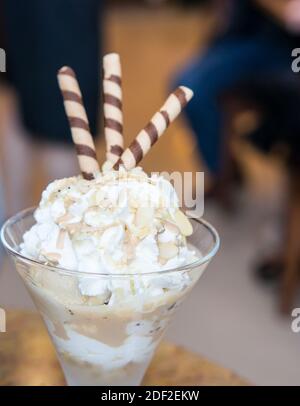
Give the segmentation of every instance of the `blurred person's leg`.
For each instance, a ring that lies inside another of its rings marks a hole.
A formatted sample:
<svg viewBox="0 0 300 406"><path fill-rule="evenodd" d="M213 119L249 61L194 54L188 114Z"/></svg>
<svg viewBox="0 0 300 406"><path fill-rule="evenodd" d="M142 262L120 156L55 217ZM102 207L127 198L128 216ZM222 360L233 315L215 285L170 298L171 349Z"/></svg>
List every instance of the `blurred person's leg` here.
<svg viewBox="0 0 300 406"><path fill-rule="evenodd" d="M185 110L188 121L196 137L200 152L211 174L217 178L221 169L222 134L224 119L220 101L220 97L224 91L227 91L253 76L267 74L277 69L285 68L290 62L286 50L275 45L263 37L254 38L233 38L221 40L214 45L203 55L195 59L176 79L176 84L181 84L192 88L196 94Z"/></svg>

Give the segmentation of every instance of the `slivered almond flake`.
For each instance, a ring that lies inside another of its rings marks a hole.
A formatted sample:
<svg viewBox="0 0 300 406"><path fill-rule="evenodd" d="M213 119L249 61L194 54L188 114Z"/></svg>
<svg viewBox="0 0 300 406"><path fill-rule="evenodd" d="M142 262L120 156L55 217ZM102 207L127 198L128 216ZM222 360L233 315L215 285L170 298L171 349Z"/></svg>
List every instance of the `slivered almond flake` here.
<svg viewBox="0 0 300 406"><path fill-rule="evenodd" d="M162 259L170 259L174 257L178 254L178 247L173 243L167 242L169 243L160 243L159 246L159 254Z"/></svg>
<svg viewBox="0 0 300 406"><path fill-rule="evenodd" d="M170 222L166 220L165 222L164 220L164 228L170 232L176 235L178 235L180 233L180 229L173 223Z"/></svg>
<svg viewBox="0 0 300 406"><path fill-rule="evenodd" d="M153 209L149 207L139 207L136 212L135 219L135 225L138 227L147 227L151 226L151 224L153 217Z"/></svg>
<svg viewBox="0 0 300 406"><path fill-rule="evenodd" d="M89 233L104 232L107 228L111 227L111 225L105 226L100 226L96 227L88 225L84 223L80 222L81 223L67 224L66 223L65 227L68 233L73 234L77 233L75 232Z"/></svg>
<svg viewBox="0 0 300 406"><path fill-rule="evenodd" d="M64 225L66 229L70 234L74 234L74 233L82 230L82 223L76 223L74 224L66 224Z"/></svg>
<svg viewBox="0 0 300 406"><path fill-rule="evenodd" d="M67 233L66 230L60 230L58 236L56 244L56 248L62 250L64 247L65 238Z"/></svg>
<svg viewBox="0 0 300 406"><path fill-rule="evenodd" d="M92 205L94 206L90 206L85 212L85 214L91 212L96 212L98 211L99 213L99 206L97 205Z"/></svg>
<svg viewBox="0 0 300 406"><path fill-rule="evenodd" d="M138 229L136 233L136 235L139 239L143 239L144 238L148 235L150 234L150 228L148 227L143 227L139 229Z"/></svg>
<svg viewBox="0 0 300 406"><path fill-rule="evenodd" d="M61 255L59 253L47 252L44 251L40 253L46 258L46 259L50 261L57 262L61 259Z"/></svg>
<svg viewBox="0 0 300 406"><path fill-rule="evenodd" d="M96 227L85 224L82 224L80 227L80 231L90 233L94 233L94 232L103 230L103 227L100 226Z"/></svg>
<svg viewBox="0 0 300 406"><path fill-rule="evenodd" d="M160 222L157 226L157 233L158 235L163 233L165 230L165 228L163 224L161 223Z"/></svg>
<svg viewBox="0 0 300 406"><path fill-rule="evenodd" d="M57 219L57 221L59 224L64 223L71 221L74 217L69 213L67 213Z"/></svg>
<svg viewBox="0 0 300 406"><path fill-rule="evenodd" d="M75 198L70 196L66 196L64 202L65 207L67 208L71 206L72 204L76 202L76 199Z"/></svg>
<svg viewBox="0 0 300 406"><path fill-rule="evenodd" d="M159 260L160 265L164 266L167 262L167 259L160 257Z"/></svg>
<svg viewBox="0 0 300 406"><path fill-rule="evenodd" d="M183 235L186 236L190 236L193 232L193 228L190 222L183 212L179 210L177 210L174 217L174 220L177 226L180 230Z"/></svg>
<svg viewBox="0 0 300 406"><path fill-rule="evenodd" d="M130 260L134 258L135 250L135 246L129 243L125 245L124 244L126 256L126 260Z"/></svg>

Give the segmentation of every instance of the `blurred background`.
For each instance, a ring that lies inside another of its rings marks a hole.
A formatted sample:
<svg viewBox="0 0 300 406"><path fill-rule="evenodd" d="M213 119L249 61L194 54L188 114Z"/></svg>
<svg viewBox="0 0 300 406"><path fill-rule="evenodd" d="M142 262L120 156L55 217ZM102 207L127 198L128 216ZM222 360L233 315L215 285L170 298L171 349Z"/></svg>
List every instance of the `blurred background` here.
<svg viewBox="0 0 300 406"><path fill-rule="evenodd" d="M119 52L122 58L125 126L125 136L128 144L159 107L169 91L179 84L190 86L196 94L182 118L177 121L143 162L146 171L205 171L206 189L204 216L219 230L222 242L221 250L178 314L168 333L168 338L233 370L256 385L300 385L299 365L300 349L299 336L291 331L291 310L299 305L300 225L300 109L300 79L292 52L300 43L300 0L131 0L63 0L32 0L21 3L16 0L0 0L0 47L6 50L7 72L0 75L0 222L21 209L38 203L41 192L50 180L78 173L76 158L56 81L56 70L66 64L73 67L78 76L100 159L105 157L100 98L100 60L105 52ZM1 251L0 292L0 306L6 308L34 308L16 273Z"/></svg>

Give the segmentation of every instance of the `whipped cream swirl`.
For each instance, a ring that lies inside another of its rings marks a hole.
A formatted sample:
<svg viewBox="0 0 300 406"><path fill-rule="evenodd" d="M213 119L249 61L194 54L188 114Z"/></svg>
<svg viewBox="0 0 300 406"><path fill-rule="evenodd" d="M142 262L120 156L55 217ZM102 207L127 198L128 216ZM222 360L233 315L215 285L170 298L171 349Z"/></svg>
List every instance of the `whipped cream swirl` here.
<svg viewBox="0 0 300 406"><path fill-rule="evenodd" d="M114 278L95 278L90 274L97 273L111 275L134 274L134 289L146 289L151 285L151 295L159 294L165 289L180 288L186 283L187 275L181 274L148 278L142 282L135 275L159 271L185 265L196 260L195 252L187 247L186 237L192 233L192 228L188 220L180 210L177 195L172 185L165 178L155 175L149 177L140 167L129 171L124 170L101 172L97 173L94 180L88 181L80 177L67 178L51 182L43 193L41 201L34 215L36 224L24 234L21 252L25 256L39 260L43 263L89 274L90 275L77 277L81 294L89 296L103 295L107 297L116 289L124 289L127 282L126 291L132 291L132 282Z"/></svg>

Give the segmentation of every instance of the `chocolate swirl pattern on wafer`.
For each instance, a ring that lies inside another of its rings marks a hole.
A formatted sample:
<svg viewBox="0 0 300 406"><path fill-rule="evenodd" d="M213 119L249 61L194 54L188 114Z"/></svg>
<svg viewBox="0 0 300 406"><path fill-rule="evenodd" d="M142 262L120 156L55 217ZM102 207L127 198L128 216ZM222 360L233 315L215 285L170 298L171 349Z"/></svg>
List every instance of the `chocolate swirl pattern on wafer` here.
<svg viewBox="0 0 300 406"><path fill-rule="evenodd" d="M158 113L156 113L145 127L137 136L130 146L126 149L119 160L115 164L113 168L117 170L121 164L128 170L134 168L139 163L161 136L172 122L173 122L185 106L193 96L193 92L188 87L180 86L170 95Z"/></svg>
<svg viewBox="0 0 300 406"><path fill-rule="evenodd" d="M123 133L123 117L122 106L121 67L119 55L115 53L107 54L103 59L103 64L104 76L103 80L104 118L104 127L107 148L106 153L106 158L113 165L118 161L124 150Z"/></svg>
<svg viewBox="0 0 300 406"><path fill-rule="evenodd" d="M70 124L72 137L74 142L77 154L82 175L85 179L90 180L94 178L93 173L99 171L99 167L96 155L96 150L90 130L87 115L83 104L81 92L74 71L68 67L62 67L58 73L58 80L64 101L65 110Z"/></svg>

